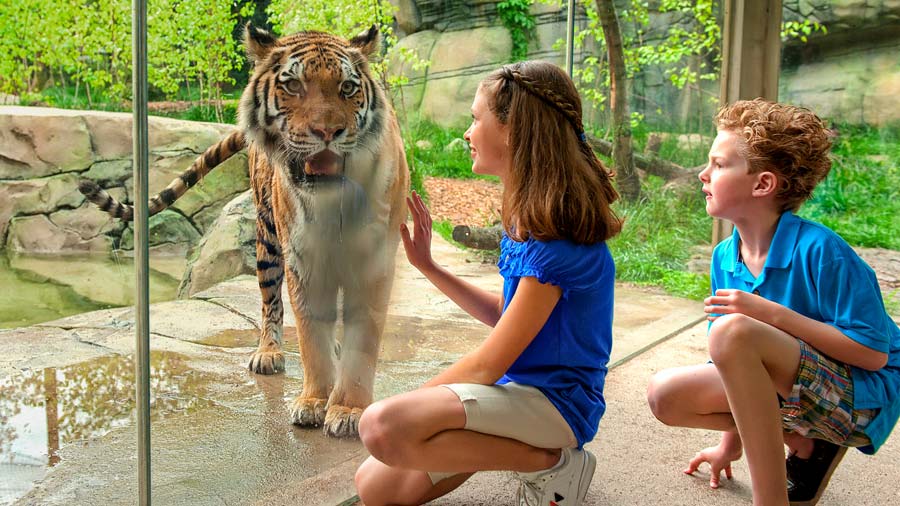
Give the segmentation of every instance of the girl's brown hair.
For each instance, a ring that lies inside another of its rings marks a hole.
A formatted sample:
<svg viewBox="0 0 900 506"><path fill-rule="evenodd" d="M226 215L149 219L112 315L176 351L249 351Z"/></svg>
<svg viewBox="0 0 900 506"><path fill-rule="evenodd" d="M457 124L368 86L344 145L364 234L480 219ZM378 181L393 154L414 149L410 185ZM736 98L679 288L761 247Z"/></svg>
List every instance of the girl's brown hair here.
<svg viewBox="0 0 900 506"><path fill-rule="evenodd" d="M620 232L622 223L610 206L619 197L610 180L614 176L597 157L586 140L582 120L581 100L571 79L557 66L547 62L527 61L504 66L493 72L481 82L481 92L486 94L489 106L500 122L509 127L509 141L512 158L511 169L504 183L502 222L507 235L514 240L523 241L530 237L540 240L567 239L579 244L592 244L605 241Z"/></svg>
<svg viewBox="0 0 900 506"><path fill-rule="evenodd" d="M820 118L809 109L758 99L738 101L721 109L715 119L717 129L733 132L744 141L737 151L747 160L750 173L765 171L773 172L779 179L778 199L781 203L782 211L799 209L802 203L811 197L813 190L827 175L831 168L830 150L832 143L832 135Z"/></svg>

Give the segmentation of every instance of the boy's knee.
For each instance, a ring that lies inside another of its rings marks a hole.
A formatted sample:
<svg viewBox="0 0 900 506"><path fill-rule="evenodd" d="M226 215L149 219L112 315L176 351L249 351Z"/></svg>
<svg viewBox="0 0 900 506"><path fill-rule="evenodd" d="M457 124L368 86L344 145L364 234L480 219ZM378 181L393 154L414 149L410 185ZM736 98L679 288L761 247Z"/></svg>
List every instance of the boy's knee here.
<svg viewBox="0 0 900 506"><path fill-rule="evenodd" d="M752 330L757 321L752 318L742 314L731 314L722 316L715 320L710 328L708 336L708 345L710 357L715 364L721 364L735 360L739 361L746 357L746 353L752 350L754 343Z"/></svg>
<svg viewBox="0 0 900 506"><path fill-rule="evenodd" d="M649 382L647 390L647 401L650 409L654 416L661 422L667 425L676 425L679 406L677 401L675 401L671 391L670 378L666 371L661 371L654 375Z"/></svg>
<svg viewBox="0 0 900 506"><path fill-rule="evenodd" d="M390 418L390 405L383 400L370 405L363 413L358 424L360 440L374 458L388 465L392 465L396 462L401 445L397 428Z"/></svg>

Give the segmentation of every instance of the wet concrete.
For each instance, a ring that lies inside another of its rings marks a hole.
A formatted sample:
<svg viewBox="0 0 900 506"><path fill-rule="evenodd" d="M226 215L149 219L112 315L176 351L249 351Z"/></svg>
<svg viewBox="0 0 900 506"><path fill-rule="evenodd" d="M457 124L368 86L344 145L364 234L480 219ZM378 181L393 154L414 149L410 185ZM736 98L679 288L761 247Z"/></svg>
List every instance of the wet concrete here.
<svg viewBox="0 0 900 506"><path fill-rule="evenodd" d="M296 428L289 423L287 403L300 392L302 381L290 311L285 314L286 373L268 377L249 374L245 364L255 345L259 323L260 299L255 277L245 276L213 287L190 300L159 303L151 306L151 346L154 350L152 448L153 504L267 504L336 505L353 497L352 473L365 454L359 442L329 439L318 430ZM30 418L0 417L0 433L15 431L19 442L29 440L29 460L0 457L5 482L0 483L0 504L132 504L136 495L136 438L132 411L133 387L129 357L134 343L133 312L129 307L78 315L28 328L0 332L0 385L33 385L10 396ZM376 378L375 397L380 398L415 388L483 340L490 330L463 313L406 264L402 250ZM653 344L666 339L702 313L700 303L668 297L651 290L624 286L617 288L614 363L625 363ZM433 252L438 261L485 289L499 290L501 281L494 266L473 261L438 239ZM51 375L56 386L55 408L44 384ZM81 423L94 425L73 436ZM53 411L58 421L47 423Z"/></svg>

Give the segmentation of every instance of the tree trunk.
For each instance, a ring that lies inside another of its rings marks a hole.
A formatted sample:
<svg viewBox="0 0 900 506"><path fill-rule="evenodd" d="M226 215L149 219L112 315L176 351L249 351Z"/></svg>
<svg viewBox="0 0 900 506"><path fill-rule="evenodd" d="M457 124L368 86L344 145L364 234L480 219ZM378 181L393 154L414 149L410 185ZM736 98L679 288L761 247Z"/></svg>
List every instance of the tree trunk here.
<svg viewBox="0 0 900 506"><path fill-rule="evenodd" d="M501 226L497 225L490 227L471 227L464 225L459 225L454 227L452 234L452 239L467 247L477 249L488 250L498 249L502 235L503 230Z"/></svg>
<svg viewBox="0 0 900 506"><path fill-rule="evenodd" d="M642 155L635 153L632 155L635 166L649 174L660 177L667 181L695 177L703 167L685 168L671 162L649 154ZM588 140L594 150L606 156L612 156L614 149L614 145L608 141L588 136Z"/></svg>
<svg viewBox="0 0 900 506"><path fill-rule="evenodd" d="M618 183L618 188L624 199L630 201L637 200L640 196L640 181L636 173L633 154L631 126L627 98L627 88L624 53L620 28L613 0L595 0L602 27L608 53L610 76L610 99L614 137L613 157Z"/></svg>

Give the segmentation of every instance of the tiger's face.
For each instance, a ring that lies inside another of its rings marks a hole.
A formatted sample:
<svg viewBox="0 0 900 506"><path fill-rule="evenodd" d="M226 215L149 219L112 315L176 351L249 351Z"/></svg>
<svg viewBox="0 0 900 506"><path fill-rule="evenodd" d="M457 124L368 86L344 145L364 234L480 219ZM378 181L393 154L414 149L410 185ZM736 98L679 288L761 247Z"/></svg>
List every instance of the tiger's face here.
<svg viewBox="0 0 900 506"><path fill-rule="evenodd" d="M295 182L340 176L345 158L357 151L378 142L374 137L380 132L384 116L385 99L382 91L372 78L368 64L369 55L378 47L378 32L375 26L364 34L349 41L321 32L304 32L276 39L267 32L248 24L245 39L248 55L254 64L253 73L241 99L239 114L241 126L251 139L263 147L270 159L289 169Z"/></svg>

